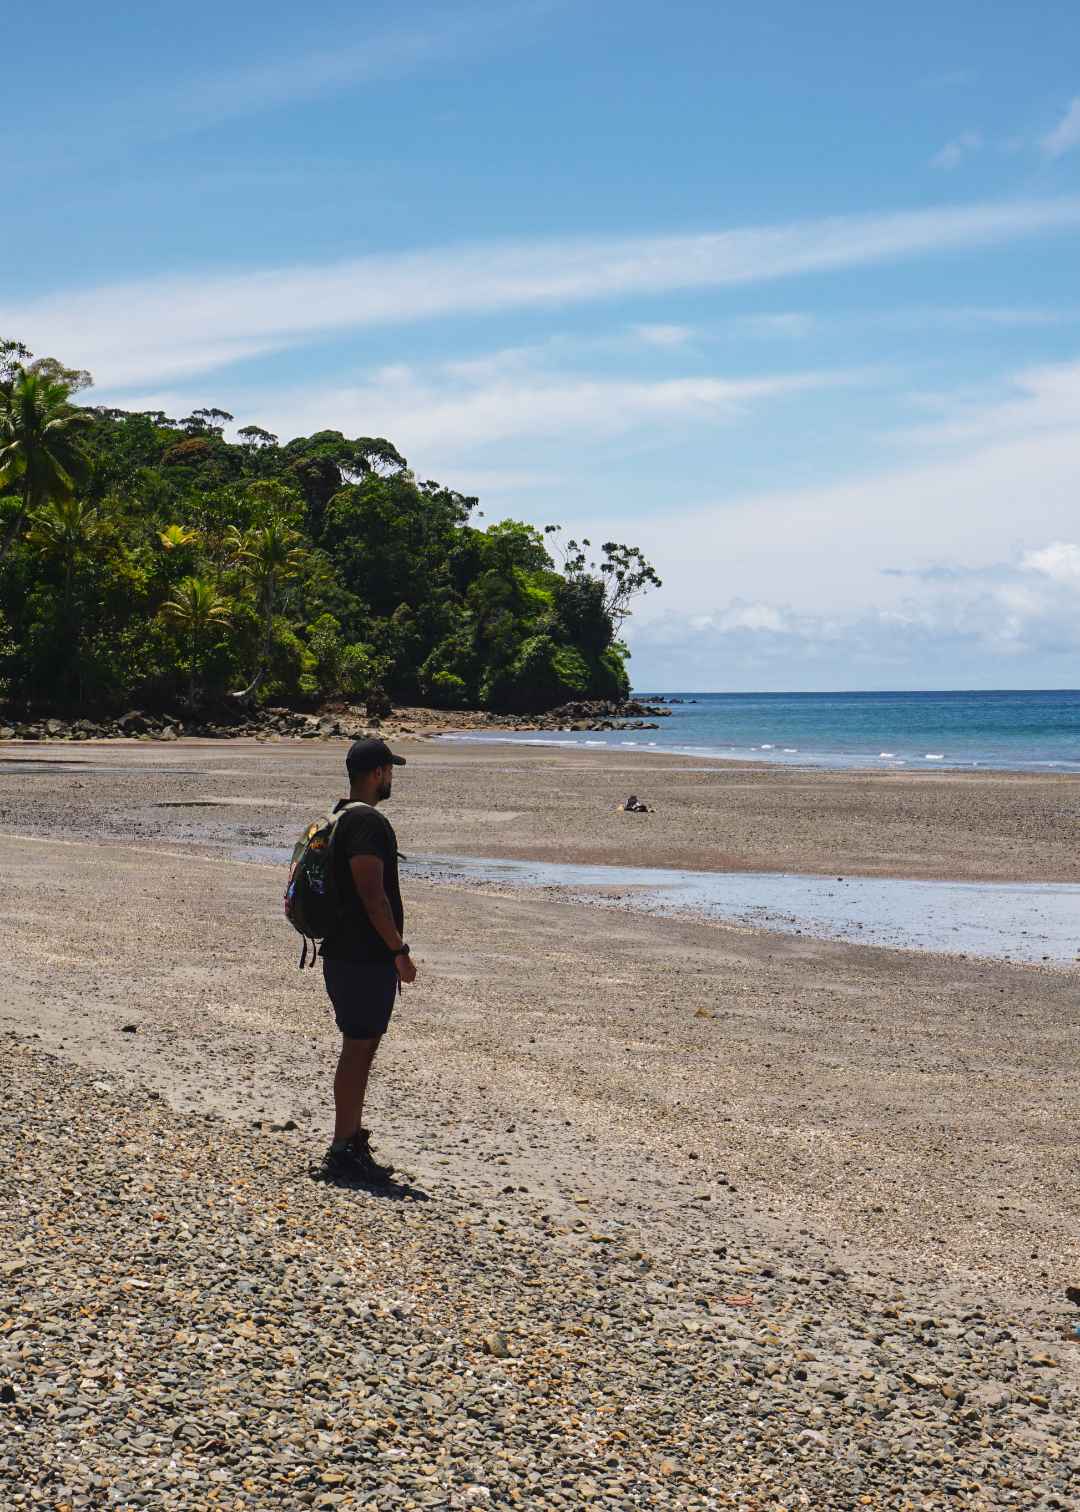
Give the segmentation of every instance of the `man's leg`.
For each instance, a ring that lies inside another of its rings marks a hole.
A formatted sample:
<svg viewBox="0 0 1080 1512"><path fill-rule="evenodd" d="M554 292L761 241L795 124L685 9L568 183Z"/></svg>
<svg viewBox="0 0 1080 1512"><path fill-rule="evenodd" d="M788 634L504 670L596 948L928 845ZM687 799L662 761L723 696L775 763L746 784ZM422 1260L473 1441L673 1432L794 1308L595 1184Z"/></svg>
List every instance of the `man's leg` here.
<svg viewBox="0 0 1080 1512"><path fill-rule="evenodd" d="M370 1070L381 1036L356 1040L343 1035L341 1052L334 1079L335 1121L334 1144L343 1143L359 1133L362 1122L363 1108Z"/></svg>

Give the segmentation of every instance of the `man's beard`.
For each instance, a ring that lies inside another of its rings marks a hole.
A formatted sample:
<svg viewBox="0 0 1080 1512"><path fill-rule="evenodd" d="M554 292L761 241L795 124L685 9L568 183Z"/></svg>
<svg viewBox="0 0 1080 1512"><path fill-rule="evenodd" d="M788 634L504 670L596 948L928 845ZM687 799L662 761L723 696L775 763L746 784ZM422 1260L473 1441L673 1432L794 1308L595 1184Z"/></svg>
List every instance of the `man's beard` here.
<svg viewBox="0 0 1080 1512"><path fill-rule="evenodd" d="M379 801L386 801L391 797L392 787L392 783L390 779L386 779L380 786L378 797Z"/></svg>

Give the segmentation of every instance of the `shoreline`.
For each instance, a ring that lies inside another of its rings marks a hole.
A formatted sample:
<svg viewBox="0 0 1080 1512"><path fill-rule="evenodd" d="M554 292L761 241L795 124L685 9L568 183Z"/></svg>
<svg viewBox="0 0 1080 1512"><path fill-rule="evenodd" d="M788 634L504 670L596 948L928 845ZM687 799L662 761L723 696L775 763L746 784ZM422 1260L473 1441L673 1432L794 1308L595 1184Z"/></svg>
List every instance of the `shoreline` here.
<svg viewBox="0 0 1080 1512"><path fill-rule="evenodd" d="M491 744L575 750L606 748L612 752L621 751L749 767L756 770L779 770L913 776L945 773L974 776L1080 776L1080 762L1060 761L1037 761L1018 766L996 765L991 761L942 761L942 765L919 765L917 757L889 758L892 764L881 765L883 758L857 754L841 758L831 753L799 753L803 759L790 761L739 752L729 753L706 747L673 748L653 742L598 740L562 740L553 738L566 732L555 730L517 735L508 731L479 732L470 726L423 733L425 739L482 745ZM923 757L925 763L939 758Z"/></svg>
<svg viewBox="0 0 1080 1512"><path fill-rule="evenodd" d="M703 771L729 769L802 774L897 777L1011 778L1080 778L1080 763L1063 759L1031 761L1021 765L997 765L991 760L944 762L940 765L919 765L920 761L939 761L937 757L888 758L892 764L882 765L870 754L821 753L805 752L796 760L739 751L729 752L703 746L671 747L654 742L607 739L558 739L569 732L559 728L518 731L506 728L469 725L442 725L417 728L415 720L398 722L391 719L372 721L363 731L385 739L419 741L438 746L495 746L576 753L602 753L634 759L645 757L704 763ZM74 736L68 735L0 738L0 753L75 747L79 749L174 746L234 748L253 744L272 747L308 743L304 736L270 731L230 735L182 734L139 736L112 735ZM316 737L321 745L350 737L321 732Z"/></svg>
<svg viewBox="0 0 1080 1512"><path fill-rule="evenodd" d="M839 875L915 880L1080 883L1080 774L1002 772L855 772L723 763L708 766L664 752L436 740L391 733L410 763L401 770L395 809L408 810L410 835L404 851L587 865L656 866L689 871ZM72 805L71 823L96 839L177 836L187 842L292 844L304 818L342 791L346 741L186 740L81 742L77 748L24 744L0 748L0 827L28 833L54 827L52 813L34 794L49 773L68 772L92 807L91 785L115 781L125 803L89 822L85 803ZM630 790L656 811L641 816L615 812ZM252 829L253 809L265 806L262 827Z"/></svg>

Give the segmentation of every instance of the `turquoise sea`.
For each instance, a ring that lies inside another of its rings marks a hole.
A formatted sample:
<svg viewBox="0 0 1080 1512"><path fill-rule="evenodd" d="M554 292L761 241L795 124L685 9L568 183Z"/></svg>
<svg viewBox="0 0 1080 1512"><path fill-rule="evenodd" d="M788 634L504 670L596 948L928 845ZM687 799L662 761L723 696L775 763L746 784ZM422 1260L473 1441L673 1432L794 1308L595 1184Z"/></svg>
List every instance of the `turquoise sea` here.
<svg viewBox="0 0 1080 1512"><path fill-rule="evenodd" d="M654 693L645 690L635 694L646 702L662 699L670 711L658 731L592 734L553 732L498 737L535 742L665 750L712 760L741 759L821 767L889 769L981 768L1080 771L1080 690L1057 691L826 693Z"/></svg>

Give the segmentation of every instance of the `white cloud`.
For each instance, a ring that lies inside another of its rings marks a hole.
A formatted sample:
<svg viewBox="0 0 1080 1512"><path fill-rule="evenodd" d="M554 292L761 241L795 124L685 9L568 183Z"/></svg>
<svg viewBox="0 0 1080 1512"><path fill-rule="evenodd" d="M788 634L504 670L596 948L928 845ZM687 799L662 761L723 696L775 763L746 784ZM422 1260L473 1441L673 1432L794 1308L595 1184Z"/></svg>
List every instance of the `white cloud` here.
<svg viewBox="0 0 1080 1512"><path fill-rule="evenodd" d="M1022 559L1022 566L1025 570L1042 574L1059 583L1080 585L1080 545L1071 542L1057 541L1041 549L1027 552Z"/></svg>
<svg viewBox="0 0 1080 1512"><path fill-rule="evenodd" d="M1044 152L1051 157L1057 157L1080 145L1080 96L1073 98L1062 118L1050 133L1043 138L1041 144Z"/></svg>
<svg viewBox="0 0 1080 1512"><path fill-rule="evenodd" d="M852 382L856 375L839 372L805 372L753 379L730 379L712 376L646 381L586 377L531 371L474 371L467 382L458 363L424 375L402 366L380 370L369 382L359 386L258 394L228 401L237 413L258 412L261 422L281 436L304 434L323 427L394 436L430 472L472 449L520 437L546 438L586 432L592 436L620 434L646 419L655 422L692 417L713 424L730 422L757 403Z"/></svg>
<svg viewBox="0 0 1080 1512"><path fill-rule="evenodd" d="M1018 562L1025 552L1047 551L1046 542L1068 541L1074 532L1080 487L1080 362L1019 374L1020 397L929 430L937 450L909 448L920 462L867 473L841 483L731 495L689 507L673 501L634 525L635 538L677 594L682 613L713 614L717 601L737 596L746 603L786 604L801 612L848 614L897 609L909 593L908 575L883 574L898 567L925 571L927 579L964 578L987 561ZM1070 556L1032 561L1029 587L1054 564L1064 573ZM566 521L589 536L602 528L586 517ZM972 586L986 592L998 585L984 580Z"/></svg>
<svg viewBox="0 0 1080 1512"><path fill-rule="evenodd" d="M735 603L728 607L713 619L713 627L725 633L737 630L783 634L788 630L787 620L781 610L774 606L760 603L747 604Z"/></svg>
<svg viewBox="0 0 1080 1512"><path fill-rule="evenodd" d="M920 444L999 443L1010 437L1025 438L1074 429L1080 434L1080 360L1072 362L1036 366L1014 373L1005 385L1005 397L989 400L979 395L962 402L955 395L925 396L926 401L945 412L938 422L903 433L903 440Z"/></svg>
<svg viewBox="0 0 1080 1512"><path fill-rule="evenodd" d="M279 351L282 343L272 340L245 340L207 342L184 345L162 352L147 353L136 348L126 353L118 352L110 361L107 368L110 386L119 393L152 380L173 382L181 381ZM43 351L41 347L32 350Z"/></svg>
<svg viewBox="0 0 1080 1512"><path fill-rule="evenodd" d="M1058 543L1029 553L1011 564L996 564L985 574L925 585L893 607L858 606L839 613L831 609L800 609L784 602L752 602L736 597L704 616L672 611L629 627L637 686L776 689L884 686L955 687L958 668L987 685L1007 686L1023 682L1035 667L1071 683L1080 650L1080 546ZM1034 561L1059 561L1065 555L1077 570L1070 580L1048 584Z"/></svg>
<svg viewBox="0 0 1080 1512"><path fill-rule="evenodd" d="M960 166L963 162L981 149L983 145L983 139L979 133L972 131L966 131L950 141L931 159L931 165L950 172Z"/></svg>
<svg viewBox="0 0 1080 1512"><path fill-rule="evenodd" d="M960 208L848 217L691 235L504 243L375 256L326 265L156 279L52 295L0 307L0 330L13 333L36 350L67 354L94 371L102 387L147 379L204 361L217 366L231 344L281 347L328 333L532 307L557 306L696 288L734 286L855 267L1080 227L1080 197L976 204Z"/></svg>

